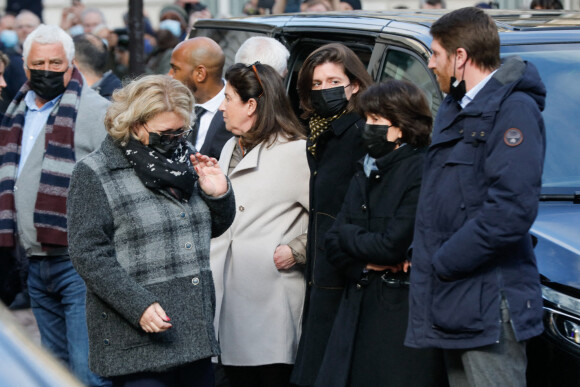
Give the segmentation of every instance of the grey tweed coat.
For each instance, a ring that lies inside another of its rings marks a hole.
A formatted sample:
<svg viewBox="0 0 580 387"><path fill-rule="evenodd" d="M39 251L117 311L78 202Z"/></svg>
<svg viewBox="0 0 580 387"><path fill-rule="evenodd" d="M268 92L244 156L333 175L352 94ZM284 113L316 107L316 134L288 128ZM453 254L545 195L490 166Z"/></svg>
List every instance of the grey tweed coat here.
<svg viewBox="0 0 580 387"><path fill-rule="evenodd" d="M141 182L115 142L107 135L100 148L77 163L72 176L68 200L69 249L72 262L87 284L87 301L86 305L90 352L89 359L91 369L98 374L106 377L130 374L143 371L163 371L171 367L220 354L215 336L213 322L215 303L214 285L209 263L210 238L221 235L231 224L235 215L235 203L231 186L222 198L210 198L197 187L188 203L179 202L169 195L148 189ZM153 334L144 332L139 325L140 316L153 302L159 302L171 319L173 327L165 332Z"/></svg>

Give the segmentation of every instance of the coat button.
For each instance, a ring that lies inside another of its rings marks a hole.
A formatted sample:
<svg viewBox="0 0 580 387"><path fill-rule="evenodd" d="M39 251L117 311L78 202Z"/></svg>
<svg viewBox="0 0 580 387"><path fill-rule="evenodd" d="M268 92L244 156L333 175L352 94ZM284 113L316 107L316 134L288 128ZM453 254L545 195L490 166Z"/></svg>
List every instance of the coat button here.
<svg viewBox="0 0 580 387"><path fill-rule="evenodd" d="M475 137L476 136L476 132L472 132L471 135L473 137Z"/></svg>
<svg viewBox="0 0 580 387"><path fill-rule="evenodd" d="M110 340L108 339L104 339L103 342L103 344L107 346L110 345Z"/></svg>
<svg viewBox="0 0 580 387"><path fill-rule="evenodd" d="M181 212L180 215L181 218L185 218L186 216L185 212Z"/></svg>
<svg viewBox="0 0 580 387"><path fill-rule="evenodd" d="M314 176L316 176L318 172L318 171L315 170L313 173Z"/></svg>
<svg viewBox="0 0 580 387"><path fill-rule="evenodd" d="M197 285L201 282L200 281L198 277L193 277L191 283L192 281L192 284L196 286Z"/></svg>
<svg viewBox="0 0 580 387"><path fill-rule="evenodd" d="M101 315L101 316L103 319L107 319L108 317L107 313L105 312L104 311Z"/></svg>
<svg viewBox="0 0 580 387"><path fill-rule="evenodd" d="M464 203L461 203L460 208L461 210L465 210L466 207Z"/></svg>
<svg viewBox="0 0 580 387"><path fill-rule="evenodd" d="M376 180L380 179L381 176L377 174L376 176L375 174L375 178Z"/></svg>
<svg viewBox="0 0 580 387"><path fill-rule="evenodd" d="M366 211L367 209L367 205L365 204L364 203L361 207L362 211Z"/></svg>
<svg viewBox="0 0 580 387"><path fill-rule="evenodd" d="M359 284L356 284L356 289L360 289L363 287Z"/></svg>
<svg viewBox="0 0 580 387"><path fill-rule="evenodd" d="M240 205L239 207L239 211L242 212L245 210L244 206Z"/></svg>
<svg viewBox="0 0 580 387"><path fill-rule="evenodd" d="M480 137L484 137L485 136L485 132L483 131L480 132Z"/></svg>
<svg viewBox="0 0 580 387"><path fill-rule="evenodd" d="M185 244L185 248L187 249L191 249L192 247L192 243L188 242L186 243Z"/></svg>

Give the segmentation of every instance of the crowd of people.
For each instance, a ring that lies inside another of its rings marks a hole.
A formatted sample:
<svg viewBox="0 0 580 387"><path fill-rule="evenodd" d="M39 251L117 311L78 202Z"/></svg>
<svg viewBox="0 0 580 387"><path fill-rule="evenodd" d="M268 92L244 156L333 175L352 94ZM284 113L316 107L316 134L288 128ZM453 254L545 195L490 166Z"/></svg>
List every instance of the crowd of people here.
<svg viewBox="0 0 580 387"><path fill-rule="evenodd" d="M435 118L421 88L402 80L374 83L357 54L339 42L314 49L299 68L297 87L301 116L297 117L284 87L289 51L273 38L253 37L241 45L229 69L220 45L208 37L185 38L192 18L207 10L197 3L171 4L162 8L158 32L146 26L150 46L147 74L126 80L122 33L108 29L102 12L75 2L62 13L61 26L42 24L39 15L23 9L15 18L16 39L0 35L6 54L0 54L0 85L4 107L0 124L0 251L3 257L2 302L32 306L43 345L87 386L422 386L454 386L525 385L525 341L542 332L542 302L531 238L527 235L537 211L545 143L543 118L546 90L533 64L513 57L500 64L498 33L494 21L476 6L449 12L433 23L430 66L446 96ZM276 0L270 5L290 7L291 1Z"/></svg>

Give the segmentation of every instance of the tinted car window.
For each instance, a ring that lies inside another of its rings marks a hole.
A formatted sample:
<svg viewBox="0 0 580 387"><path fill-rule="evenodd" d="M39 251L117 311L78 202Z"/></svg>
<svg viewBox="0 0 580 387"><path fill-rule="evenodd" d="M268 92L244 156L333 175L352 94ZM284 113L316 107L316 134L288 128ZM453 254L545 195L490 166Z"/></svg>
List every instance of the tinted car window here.
<svg viewBox="0 0 580 387"><path fill-rule="evenodd" d="M580 44L552 44L548 45L530 45L502 47L502 55L518 55L534 64L538 69L547 90L547 104L543 113L546 126L547 149L543 177L543 193L572 193L580 189L580 162L578 162L578 152L580 148L579 121L573 117L578 117L577 112L580 107L580 48Z"/></svg>
<svg viewBox="0 0 580 387"><path fill-rule="evenodd" d="M428 98L433 116L435 116L442 100L437 86L431 76L430 72L421 59L420 59L413 54L402 50L388 49L385 63L381 77L381 81L388 79L404 80L415 84L423 90Z"/></svg>

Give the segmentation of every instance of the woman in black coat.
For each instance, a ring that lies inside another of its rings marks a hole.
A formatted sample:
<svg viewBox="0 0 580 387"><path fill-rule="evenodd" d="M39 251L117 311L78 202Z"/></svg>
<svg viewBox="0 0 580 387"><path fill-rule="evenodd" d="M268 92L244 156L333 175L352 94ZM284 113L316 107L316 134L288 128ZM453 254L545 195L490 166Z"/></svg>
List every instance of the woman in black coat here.
<svg viewBox="0 0 580 387"><path fill-rule="evenodd" d="M298 78L298 91L305 118L309 119L309 134L307 140L307 156L311 174L310 181L310 212L307 243L306 270L305 275L307 286L301 339L291 381L299 386L312 386L315 382L345 283L342 273L327 261L324 245L324 237L339 211L350 180L356 169L356 163L366 153L360 139L365 121L355 112L356 97L372 83L364 65L352 50L339 43L333 43L321 47L311 53L302 66Z"/></svg>
<svg viewBox="0 0 580 387"><path fill-rule="evenodd" d="M343 293L340 306L317 380L316 386L436 386L446 383L442 356L434 350L420 350L403 347L408 317L409 265L406 259L406 253L412 241L415 216L420 189L424 151L429 142L432 118L427 100L422 91L411 83L394 80L372 86L359 97L360 111L367 119L362 138L367 152L351 182L341 210L333 226L326 235L326 252L329 261L341 272L349 283Z"/></svg>

